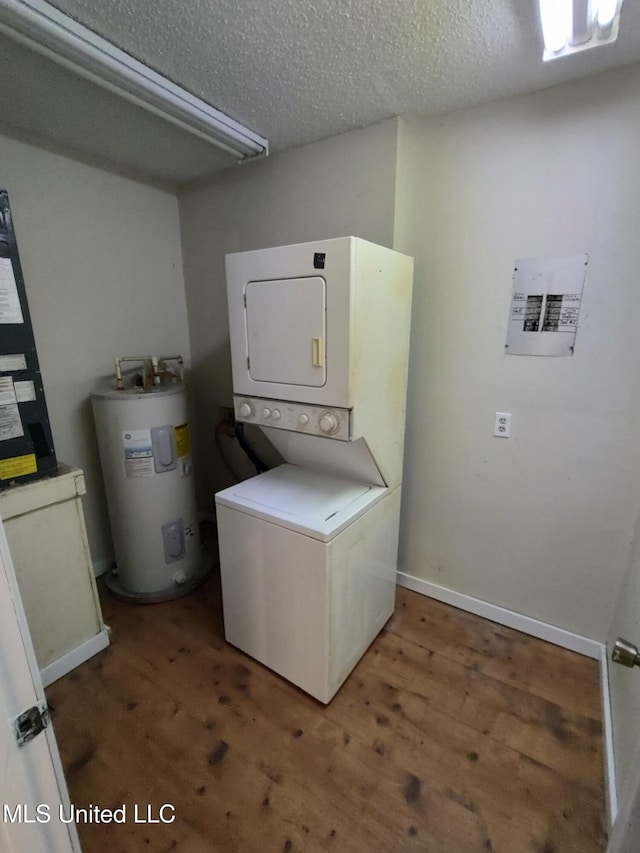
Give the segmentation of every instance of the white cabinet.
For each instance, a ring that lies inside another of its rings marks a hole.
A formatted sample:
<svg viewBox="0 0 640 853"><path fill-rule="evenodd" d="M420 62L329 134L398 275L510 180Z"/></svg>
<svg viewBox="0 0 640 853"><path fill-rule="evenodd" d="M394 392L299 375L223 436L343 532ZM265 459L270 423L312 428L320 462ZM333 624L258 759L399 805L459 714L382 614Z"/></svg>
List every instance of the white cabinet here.
<svg viewBox="0 0 640 853"><path fill-rule="evenodd" d="M87 538L81 499L86 490L82 470L60 465L58 475L27 484L13 487L0 492L0 514L3 520L37 660L44 685L48 685L108 645L109 633L103 621Z"/></svg>

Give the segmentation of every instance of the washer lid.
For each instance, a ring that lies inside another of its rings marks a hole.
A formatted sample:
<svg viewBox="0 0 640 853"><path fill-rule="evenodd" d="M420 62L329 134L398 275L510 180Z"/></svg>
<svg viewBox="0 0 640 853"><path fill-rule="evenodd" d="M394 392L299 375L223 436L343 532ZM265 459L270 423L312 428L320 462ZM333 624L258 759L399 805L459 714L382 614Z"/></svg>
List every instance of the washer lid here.
<svg viewBox="0 0 640 853"><path fill-rule="evenodd" d="M382 497L388 490L382 487L356 481L312 469L289 464L284 464L216 494L216 503L238 510L323 541L329 541Z"/></svg>

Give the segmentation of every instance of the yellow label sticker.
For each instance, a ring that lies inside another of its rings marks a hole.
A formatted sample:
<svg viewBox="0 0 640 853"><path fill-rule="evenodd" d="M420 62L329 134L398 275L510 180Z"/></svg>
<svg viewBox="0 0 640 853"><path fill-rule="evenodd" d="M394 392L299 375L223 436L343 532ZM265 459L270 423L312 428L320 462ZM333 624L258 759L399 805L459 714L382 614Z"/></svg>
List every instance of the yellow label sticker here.
<svg viewBox="0 0 640 853"><path fill-rule="evenodd" d="M0 479L7 480L37 472L37 464L35 454L28 454L23 456L8 458L10 459L0 460Z"/></svg>
<svg viewBox="0 0 640 853"><path fill-rule="evenodd" d="M174 429L176 442L177 457L181 458L190 454L191 452L191 444L188 424L177 425Z"/></svg>

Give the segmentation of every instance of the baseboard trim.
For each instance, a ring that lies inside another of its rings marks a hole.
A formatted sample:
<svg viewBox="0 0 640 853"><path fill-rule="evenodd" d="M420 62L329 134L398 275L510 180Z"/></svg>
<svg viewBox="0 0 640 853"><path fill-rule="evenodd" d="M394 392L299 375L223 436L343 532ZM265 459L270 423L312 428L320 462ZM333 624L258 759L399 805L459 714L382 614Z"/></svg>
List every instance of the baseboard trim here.
<svg viewBox="0 0 640 853"><path fill-rule="evenodd" d="M609 684L609 666L606 645L601 643L600 672L603 724L603 734L605 765L605 788L608 824L611 829L618 813L618 806L613 735L613 724L610 689Z"/></svg>
<svg viewBox="0 0 640 853"><path fill-rule="evenodd" d="M43 668L40 672L42 683L45 688L108 646L110 641L108 628L106 626L97 634L82 643L78 646Z"/></svg>
<svg viewBox="0 0 640 853"><path fill-rule="evenodd" d="M601 643L558 627L456 591L422 579L414 577L403 572L397 572L397 581L399 585L495 622L595 659L601 660Z"/></svg>
<svg viewBox="0 0 640 853"><path fill-rule="evenodd" d="M608 663L606 645L597 641L479 599L399 571L396 576L398 585L500 624L597 660L599 664L602 706L604 763L606 798L609 826L613 825L618 809L613 742L612 716L608 674Z"/></svg>

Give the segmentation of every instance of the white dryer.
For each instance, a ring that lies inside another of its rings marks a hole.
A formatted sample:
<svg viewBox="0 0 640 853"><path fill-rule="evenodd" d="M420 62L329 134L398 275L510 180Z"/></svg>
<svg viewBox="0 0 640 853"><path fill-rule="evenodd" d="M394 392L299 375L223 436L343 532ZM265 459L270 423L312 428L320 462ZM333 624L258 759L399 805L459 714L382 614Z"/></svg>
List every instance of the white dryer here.
<svg viewBox="0 0 640 853"><path fill-rule="evenodd" d="M328 703L393 612L401 490L412 277L412 259L354 237L227 255L226 264L235 409L236 419L258 425L289 463L216 494L225 632L227 640L323 702Z"/></svg>

